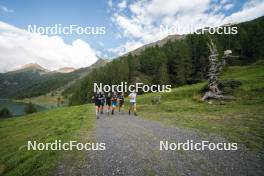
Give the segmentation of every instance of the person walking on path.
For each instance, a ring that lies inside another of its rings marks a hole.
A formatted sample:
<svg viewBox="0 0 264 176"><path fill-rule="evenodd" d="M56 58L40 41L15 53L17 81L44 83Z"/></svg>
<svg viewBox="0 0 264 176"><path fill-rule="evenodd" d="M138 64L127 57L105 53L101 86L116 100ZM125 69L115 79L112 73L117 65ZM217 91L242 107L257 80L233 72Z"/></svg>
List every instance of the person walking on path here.
<svg viewBox="0 0 264 176"><path fill-rule="evenodd" d="M119 112L120 112L123 106L124 102L124 93L122 93L124 92L120 93L118 97L119 103Z"/></svg>
<svg viewBox="0 0 264 176"><path fill-rule="evenodd" d="M113 92L112 99L111 97L112 105L112 115L114 115L114 112L117 105L117 102L118 98L116 92Z"/></svg>
<svg viewBox="0 0 264 176"><path fill-rule="evenodd" d="M111 97L112 99L111 94L109 91L107 95L106 94L106 99L107 111L108 117L110 115L111 103Z"/></svg>
<svg viewBox="0 0 264 176"><path fill-rule="evenodd" d="M106 98L104 92L99 93L101 94L100 99L100 104L101 114L103 114L104 107Z"/></svg>
<svg viewBox="0 0 264 176"><path fill-rule="evenodd" d="M137 116L136 105L136 99L137 93L134 91L133 91L129 94L130 102L129 115L131 114L131 110L133 110L135 116Z"/></svg>
<svg viewBox="0 0 264 176"><path fill-rule="evenodd" d="M98 90L95 94L94 92L94 96L92 98L94 102L95 108L96 118L99 119L99 112L101 104L101 99L100 101L101 95L99 91Z"/></svg>

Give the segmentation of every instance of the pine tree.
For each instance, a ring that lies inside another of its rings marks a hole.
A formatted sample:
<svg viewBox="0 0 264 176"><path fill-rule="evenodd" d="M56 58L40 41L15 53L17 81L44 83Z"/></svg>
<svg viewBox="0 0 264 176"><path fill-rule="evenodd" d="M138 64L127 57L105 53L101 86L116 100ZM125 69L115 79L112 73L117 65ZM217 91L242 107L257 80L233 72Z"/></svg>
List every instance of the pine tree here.
<svg viewBox="0 0 264 176"><path fill-rule="evenodd" d="M167 69L167 64L166 63L162 64L162 65L159 70L158 76L159 80L159 84L164 85L166 85L170 83L170 81Z"/></svg>

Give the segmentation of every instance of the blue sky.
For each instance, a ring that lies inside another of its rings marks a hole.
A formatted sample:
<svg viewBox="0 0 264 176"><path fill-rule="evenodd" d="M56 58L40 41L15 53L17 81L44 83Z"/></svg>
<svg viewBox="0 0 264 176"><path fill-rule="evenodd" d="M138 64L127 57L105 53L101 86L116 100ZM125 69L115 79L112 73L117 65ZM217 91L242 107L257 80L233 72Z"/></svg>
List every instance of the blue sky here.
<svg viewBox="0 0 264 176"><path fill-rule="evenodd" d="M70 43L78 38L80 38L86 41L93 47L97 49L103 50L108 47L117 46L123 40L112 40L112 35L117 32L114 27L111 27L109 13L107 13L108 9L107 1L103 0L90 1L84 0L77 0L79 1L69 0L64 1L60 0L59 1L49 0L41 1L31 0L10 0L6 1L0 1L0 4L13 10L15 12L9 13L5 13L1 15L0 19L3 21L16 26L20 28L26 29L29 24L41 26L47 26L57 24L62 24L62 26L66 26L72 24L83 26L106 26L106 35L86 35L78 36L70 35L62 36L65 40L66 43ZM101 47L100 43L103 44L105 45Z"/></svg>
<svg viewBox="0 0 264 176"><path fill-rule="evenodd" d="M0 72L7 71L13 69L18 65L22 65L28 62L36 62L41 64L50 69L56 69L63 66L83 67L91 64L96 61L97 56L111 59L121 55L145 44L156 41L165 37L169 34L160 33L160 25L177 26L185 27L191 24L196 26L201 24L215 26L227 23L233 23L251 20L263 15L264 11L264 0L141 0L64 0L47 0L43 1L29 0L0 0L0 41L0 50L2 54L1 58ZM27 30L28 25L47 26L52 26L59 23L63 26L68 26L72 24L85 27L88 26L103 26L107 29L105 35L65 35L61 34L56 37L49 35L49 37L27 34L20 30ZM17 59L17 55L22 56ZM51 61L54 62L51 66ZM90 61L87 57L91 58Z"/></svg>

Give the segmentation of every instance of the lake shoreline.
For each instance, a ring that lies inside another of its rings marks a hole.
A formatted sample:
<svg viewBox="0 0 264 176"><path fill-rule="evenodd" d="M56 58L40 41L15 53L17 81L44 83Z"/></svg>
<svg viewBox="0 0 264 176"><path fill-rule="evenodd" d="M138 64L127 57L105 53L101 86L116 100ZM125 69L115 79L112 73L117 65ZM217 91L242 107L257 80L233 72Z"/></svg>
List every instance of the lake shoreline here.
<svg viewBox="0 0 264 176"><path fill-rule="evenodd" d="M12 116L12 117L16 117L21 116L27 114L24 112L25 106L26 108L27 103L11 99L1 98L0 99L0 109L4 108L4 107L6 108L11 112ZM38 113L39 112L44 111L49 109L47 108L46 107L35 104L34 105L36 108Z"/></svg>

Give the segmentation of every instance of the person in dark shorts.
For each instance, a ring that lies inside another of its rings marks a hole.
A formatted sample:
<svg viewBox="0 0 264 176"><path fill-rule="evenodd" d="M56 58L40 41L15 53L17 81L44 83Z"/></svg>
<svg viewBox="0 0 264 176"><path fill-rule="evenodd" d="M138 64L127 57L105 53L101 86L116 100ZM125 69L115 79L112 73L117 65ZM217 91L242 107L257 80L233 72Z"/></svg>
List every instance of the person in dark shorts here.
<svg viewBox="0 0 264 176"><path fill-rule="evenodd" d="M101 114L103 114L103 111L105 103L105 96L104 92L100 92L101 95L100 100L101 104L100 105Z"/></svg>
<svg viewBox="0 0 264 176"><path fill-rule="evenodd" d="M101 96L98 90L96 93L95 92L92 98L94 102L95 106L95 108L96 118L99 119L99 113L101 102L100 100Z"/></svg>
<svg viewBox="0 0 264 176"><path fill-rule="evenodd" d="M119 104L119 112L120 112L122 107L124 103L124 93L120 93L118 96Z"/></svg>
<svg viewBox="0 0 264 176"><path fill-rule="evenodd" d="M108 116L110 114L111 102L111 97L112 99L110 91L106 96L106 100L107 110Z"/></svg>
<svg viewBox="0 0 264 176"><path fill-rule="evenodd" d="M112 115L114 115L114 112L117 105L117 102L118 98L116 92L113 92L112 99L111 97L112 105Z"/></svg>

